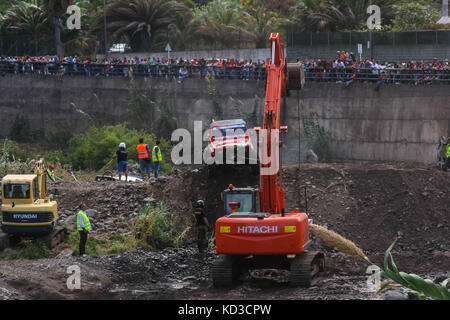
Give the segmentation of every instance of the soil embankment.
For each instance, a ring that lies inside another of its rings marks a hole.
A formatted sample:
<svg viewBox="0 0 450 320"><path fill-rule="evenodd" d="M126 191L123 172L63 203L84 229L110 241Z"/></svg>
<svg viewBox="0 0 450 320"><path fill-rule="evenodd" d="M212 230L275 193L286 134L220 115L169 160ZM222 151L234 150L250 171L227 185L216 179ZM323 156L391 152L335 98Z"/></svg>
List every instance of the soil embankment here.
<svg viewBox="0 0 450 320"><path fill-rule="evenodd" d="M283 169L283 183L286 193L286 209L305 208L305 200L300 186L308 185L308 214L316 224L323 225L356 243L377 265L382 265L384 252L394 240L399 239L392 253L400 270L435 279L449 277L450 255L449 218L450 198L450 174L428 166L377 164L316 164L312 165L289 166ZM368 299L374 296L366 286L365 263L337 252L312 235L314 249L325 251L327 270L321 280L311 288L290 288L285 284L286 276L281 272L252 273L244 277L242 284L227 290L213 288L208 270L215 258L214 249L203 256L196 254L194 241L182 248L152 252L139 251L105 256L77 258L71 255L71 247L55 251L55 259L0 261L0 299L72 299L76 298L95 299L232 299ZM205 200L209 220L213 221L224 214L220 194L230 183L242 187L258 185L258 178L230 172L209 179L204 168L194 169L177 169L170 175L148 185L116 182L61 182L57 184L59 209L63 220L70 224L77 206L82 200L96 211L93 222L97 235L128 232L138 211L151 199L165 202L179 217L183 228L193 223L192 204L197 199ZM69 291L66 286L67 266L79 265L82 273L82 290Z"/></svg>

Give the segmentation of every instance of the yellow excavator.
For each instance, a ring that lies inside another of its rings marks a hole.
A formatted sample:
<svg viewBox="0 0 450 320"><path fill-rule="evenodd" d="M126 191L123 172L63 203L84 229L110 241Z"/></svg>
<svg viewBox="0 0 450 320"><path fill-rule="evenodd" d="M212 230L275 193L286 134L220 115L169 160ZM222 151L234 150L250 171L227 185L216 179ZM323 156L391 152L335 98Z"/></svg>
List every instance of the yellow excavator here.
<svg viewBox="0 0 450 320"><path fill-rule="evenodd" d="M34 174L16 174L6 175L1 181L2 200L1 209L2 216L1 229L6 235L2 236L3 247L7 247L11 244L16 243L22 238L27 238L38 239L45 243L50 249L64 241L68 231L64 227L56 225L59 217L58 214L57 202L50 199L47 195L47 169L42 158L40 160L35 162L34 169Z"/></svg>

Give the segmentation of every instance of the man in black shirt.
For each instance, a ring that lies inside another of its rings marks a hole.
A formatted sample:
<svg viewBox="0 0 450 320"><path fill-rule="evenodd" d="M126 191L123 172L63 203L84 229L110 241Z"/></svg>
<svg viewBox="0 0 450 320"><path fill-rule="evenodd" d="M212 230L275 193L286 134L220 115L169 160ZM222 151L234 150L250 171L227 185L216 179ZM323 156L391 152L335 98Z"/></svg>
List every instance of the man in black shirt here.
<svg viewBox="0 0 450 320"><path fill-rule="evenodd" d="M208 242L206 238L206 233L210 226L206 216L204 212L204 204L203 200L198 200L195 206L194 213L194 215L196 219L197 233L197 243L199 252L202 253L208 246Z"/></svg>
<svg viewBox="0 0 450 320"><path fill-rule="evenodd" d="M121 177L123 172L125 175L125 180L126 182L128 178L127 165L127 156L128 154L126 150L126 146L123 142L119 144L119 149L113 157L117 158L118 164L118 169L119 181L121 181Z"/></svg>

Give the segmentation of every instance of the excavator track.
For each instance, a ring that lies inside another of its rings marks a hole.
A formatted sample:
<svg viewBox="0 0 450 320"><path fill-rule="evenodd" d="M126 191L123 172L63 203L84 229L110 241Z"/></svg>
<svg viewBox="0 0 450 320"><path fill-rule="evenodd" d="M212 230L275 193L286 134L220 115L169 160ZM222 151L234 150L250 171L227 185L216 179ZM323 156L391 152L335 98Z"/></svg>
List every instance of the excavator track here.
<svg viewBox="0 0 450 320"><path fill-rule="evenodd" d="M320 272L324 271L324 257L323 253L312 251L310 252L305 252L301 254L296 256L292 261L290 265L290 269L289 282L291 286L309 287L317 282L317 278L316 277Z"/></svg>
<svg viewBox="0 0 450 320"><path fill-rule="evenodd" d="M57 225L51 233L39 239L41 241L50 249L52 249L61 243L65 240L67 236L67 232L66 228Z"/></svg>
<svg viewBox="0 0 450 320"><path fill-rule="evenodd" d="M240 274L236 259L231 256L225 255L221 255L214 263L212 269L212 275L213 283L214 287L229 287L236 283L239 278L239 274Z"/></svg>

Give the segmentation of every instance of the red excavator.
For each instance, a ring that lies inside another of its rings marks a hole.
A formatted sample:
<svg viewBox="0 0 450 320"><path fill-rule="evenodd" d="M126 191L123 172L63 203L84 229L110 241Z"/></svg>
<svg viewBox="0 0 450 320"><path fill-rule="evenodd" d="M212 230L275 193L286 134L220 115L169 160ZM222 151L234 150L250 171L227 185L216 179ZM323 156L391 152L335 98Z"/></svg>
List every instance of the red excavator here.
<svg viewBox="0 0 450 320"><path fill-rule="evenodd" d="M259 136L260 168L260 189L246 188L236 188L231 184L223 194L226 215L216 221L216 251L219 255L212 268L212 276L215 287L231 286L238 281L241 274L249 270L268 269L289 269L289 283L294 286L310 286L314 276L324 269L324 254L307 250L309 242L309 220L306 213L302 213L298 209L293 212L285 212L284 199L284 190L281 185L281 158L280 147L284 144L279 139L279 134L287 133L287 126L280 126L280 113L282 97L288 94L288 90L301 90L304 84L303 68L301 63L287 64L283 57L279 34L273 32L270 37L271 49L271 59L266 61L267 84L263 127L254 129Z"/></svg>

